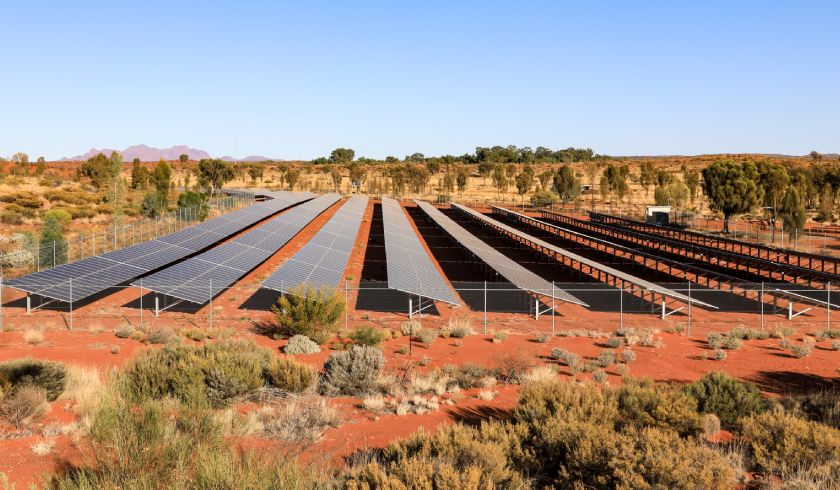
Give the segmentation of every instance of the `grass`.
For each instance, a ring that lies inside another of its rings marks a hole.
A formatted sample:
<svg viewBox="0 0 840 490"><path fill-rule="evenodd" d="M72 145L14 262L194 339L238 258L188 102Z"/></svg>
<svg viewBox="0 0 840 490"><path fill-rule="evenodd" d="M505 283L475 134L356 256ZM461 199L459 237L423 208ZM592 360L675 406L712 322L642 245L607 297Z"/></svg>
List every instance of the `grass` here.
<svg viewBox="0 0 840 490"><path fill-rule="evenodd" d="M45 340L45 336L42 330L33 328L25 330L23 334L23 338L26 343L32 345L36 345L40 344Z"/></svg>

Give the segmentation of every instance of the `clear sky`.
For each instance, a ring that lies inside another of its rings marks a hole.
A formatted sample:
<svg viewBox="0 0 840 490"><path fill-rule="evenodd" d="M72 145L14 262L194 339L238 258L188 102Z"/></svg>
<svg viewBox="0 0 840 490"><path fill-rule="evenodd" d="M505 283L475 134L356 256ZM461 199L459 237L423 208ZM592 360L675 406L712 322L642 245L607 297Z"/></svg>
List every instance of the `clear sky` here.
<svg viewBox="0 0 840 490"><path fill-rule="evenodd" d="M797 154L840 151L840 3L836 1L626 1L468 2L448 1L398 2L311 1L295 3L243 1L1 1L0 154L7 157L17 150L52 159L83 153L92 147L122 148L140 143L161 147L184 143L219 156L257 154L275 158L308 159L328 154L333 147L348 146L364 157L402 156L418 151L430 155L471 152L477 146L505 145L591 148L596 152L616 155L757 152Z"/></svg>

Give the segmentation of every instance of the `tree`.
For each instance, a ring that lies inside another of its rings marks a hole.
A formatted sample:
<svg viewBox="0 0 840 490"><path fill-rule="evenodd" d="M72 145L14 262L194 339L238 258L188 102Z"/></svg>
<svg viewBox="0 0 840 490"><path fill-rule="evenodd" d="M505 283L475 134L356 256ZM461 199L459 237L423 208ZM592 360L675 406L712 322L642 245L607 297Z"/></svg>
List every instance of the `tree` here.
<svg viewBox="0 0 840 490"><path fill-rule="evenodd" d="M646 193L648 193L650 186L654 184L656 179L655 180L656 173L655 168L653 162L647 161L641 163L640 167L639 184L642 186Z"/></svg>
<svg viewBox="0 0 840 490"><path fill-rule="evenodd" d="M700 175L698 171L694 170L688 170L684 172L684 181L689 191L689 195L691 203L694 204L696 196L696 192L700 184Z"/></svg>
<svg viewBox="0 0 840 490"><path fill-rule="evenodd" d="M264 165L253 165L248 168L248 173L254 183L259 179L262 180L264 172Z"/></svg>
<svg viewBox="0 0 840 490"><path fill-rule="evenodd" d="M11 159L15 164L15 171L16 175L27 175L29 168L29 156L25 153L21 152L17 152L12 155Z"/></svg>
<svg viewBox="0 0 840 490"><path fill-rule="evenodd" d="M159 195L153 191L145 194L141 203L140 210L142 215L148 218L154 218L160 215L160 212L162 208L162 203Z"/></svg>
<svg viewBox="0 0 840 490"><path fill-rule="evenodd" d="M295 186L299 179L301 172L299 169L295 168L296 169L289 169L285 174L284 178L289 187L289 191L294 191Z"/></svg>
<svg viewBox="0 0 840 490"><path fill-rule="evenodd" d="M783 198L780 213L784 227L787 231L791 240L797 240L802 234L806 218L806 213L798 192L795 187L790 187L785 194Z"/></svg>
<svg viewBox="0 0 840 490"><path fill-rule="evenodd" d="M677 181L671 183L666 187L657 186L654 194L655 204L662 206L667 205L679 208L683 207L688 199L689 193L688 187L684 183Z"/></svg>
<svg viewBox="0 0 840 490"><path fill-rule="evenodd" d="M189 156L186 154L182 154L180 155L179 156L179 160L181 164L185 163L189 160Z"/></svg>
<svg viewBox="0 0 840 490"><path fill-rule="evenodd" d="M629 187L626 181L630 169L625 165L619 167L612 164L609 164L602 174L600 186L601 186L601 193L604 198L617 197L620 202L627 193Z"/></svg>
<svg viewBox="0 0 840 490"><path fill-rule="evenodd" d="M470 173L469 168L465 165L458 165L455 170L456 175L455 179L459 194L463 192L467 186Z"/></svg>
<svg viewBox="0 0 840 490"><path fill-rule="evenodd" d="M758 175L755 165L751 162L736 163L730 160L723 160L714 163L702 170L704 191L709 199L710 208L714 211L724 214L724 233L729 234L729 223L732 216L747 212L759 203L763 197L761 189L756 182Z"/></svg>
<svg viewBox="0 0 840 490"><path fill-rule="evenodd" d="M357 163L352 163L348 166L349 174L350 185L354 187L360 192L362 184L366 181L367 177L367 173L364 167L360 164L356 162Z"/></svg>
<svg viewBox="0 0 840 490"><path fill-rule="evenodd" d="M47 167L45 159L42 155L40 158L39 156L37 160L36 171L36 175L41 176L45 171Z"/></svg>
<svg viewBox="0 0 840 490"><path fill-rule="evenodd" d="M668 186L672 181L673 177L672 173L663 169L661 169L656 172L655 177L655 183L658 187L662 187L664 188Z"/></svg>
<svg viewBox="0 0 840 490"><path fill-rule="evenodd" d="M498 163L494 168L492 174L492 178L493 184L496 189L498 194L501 195L502 192L507 190L508 185L508 181L505 170L504 166Z"/></svg>
<svg viewBox="0 0 840 490"><path fill-rule="evenodd" d="M815 161L819 161L822 160L823 155L814 150L809 153L810 158Z"/></svg>
<svg viewBox="0 0 840 490"><path fill-rule="evenodd" d="M94 186L99 189L107 188L111 180L111 160L102 153L99 153L84 162L79 168L79 172L83 175L90 178Z"/></svg>
<svg viewBox="0 0 840 490"><path fill-rule="evenodd" d="M763 203L771 219L771 241L775 242L776 223L782 198L786 195L786 191L790 181L788 174L785 168L777 164L770 164L764 162L758 165L758 183L763 192Z"/></svg>
<svg viewBox="0 0 840 490"><path fill-rule="evenodd" d="M336 163L345 164L352 161L355 157L355 152L353 149L345 148L335 148L331 153L329 158L332 162Z"/></svg>
<svg viewBox="0 0 840 490"><path fill-rule="evenodd" d="M329 172L331 179L333 183L334 191L339 192L343 176L339 167L331 167Z"/></svg>
<svg viewBox="0 0 840 490"><path fill-rule="evenodd" d="M553 177L553 189L558 195L563 202L571 202L579 196L581 191L581 186L579 180L575 177L574 172L569 165L563 164Z"/></svg>
<svg viewBox="0 0 840 490"><path fill-rule="evenodd" d="M232 181L235 175L233 167L230 163L219 159L202 159L199 163L199 180L203 185L209 189L211 198L214 195L215 191L222 188L226 183Z"/></svg>
<svg viewBox="0 0 840 490"><path fill-rule="evenodd" d="M158 210L163 211L168 207L170 186L171 186L171 177L172 171L170 166L165 160L160 160L155 167L155 168L151 175L151 180L156 191L157 196Z"/></svg>
<svg viewBox="0 0 840 490"><path fill-rule="evenodd" d="M67 259L67 242L63 234L61 224L58 218L55 214L46 214L44 221L44 227L41 234L39 246L40 254L40 264L44 267L51 267L66 263Z"/></svg>
<svg viewBox="0 0 840 490"><path fill-rule="evenodd" d="M135 159L132 165L130 187L133 189L147 189L151 175L147 168L140 164L139 159Z"/></svg>
<svg viewBox="0 0 840 490"><path fill-rule="evenodd" d="M532 184L532 178L530 174L523 172L516 175L515 181L515 185L523 203L524 203L524 196L530 191Z"/></svg>
<svg viewBox="0 0 840 490"><path fill-rule="evenodd" d="M548 190L548 185L552 181L554 174L550 169L544 171L537 175L537 178L540 184L541 190Z"/></svg>
<svg viewBox="0 0 840 490"><path fill-rule="evenodd" d="M389 164L395 164L399 163L399 161L396 157L392 156L388 156L385 158L385 162Z"/></svg>
<svg viewBox="0 0 840 490"><path fill-rule="evenodd" d="M200 221L204 221L207 217L209 213L209 208L207 204L207 197L203 194L190 191L185 191L179 195L177 203L179 209L193 208L197 210L196 218Z"/></svg>

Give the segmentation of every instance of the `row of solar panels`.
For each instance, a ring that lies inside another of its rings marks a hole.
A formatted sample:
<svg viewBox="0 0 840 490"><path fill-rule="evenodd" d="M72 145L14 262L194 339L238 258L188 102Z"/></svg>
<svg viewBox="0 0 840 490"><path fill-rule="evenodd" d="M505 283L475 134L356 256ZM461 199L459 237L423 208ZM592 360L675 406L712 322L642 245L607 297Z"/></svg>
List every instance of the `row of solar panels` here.
<svg viewBox="0 0 840 490"><path fill-rule="evenodd" d="M193 255L270 216L315 196L310 193L284 193L271 200L249 206L156 239L63 265L8 281L6 285L34 294L61 301L70 302L81 300Z"/></svg>

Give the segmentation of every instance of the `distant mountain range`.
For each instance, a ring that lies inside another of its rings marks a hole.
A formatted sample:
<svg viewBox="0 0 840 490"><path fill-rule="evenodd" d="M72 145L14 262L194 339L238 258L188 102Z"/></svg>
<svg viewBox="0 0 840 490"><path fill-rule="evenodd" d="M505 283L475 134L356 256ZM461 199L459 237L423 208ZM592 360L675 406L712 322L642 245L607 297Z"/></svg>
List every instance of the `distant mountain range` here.
<svg viewBox="0 0 840 490"><path fill-rule="evenodd" d="M203 150L192 148L186 145L179 145L168 148L156 148L142 144L130 146L123 150L115 150L106 148L100 149L92 149L81 155L63 158L62 161L83 161L95 156L100 153L108 155L115 151L121 154L124 161L131 162L136 158L143 162L156 162L160 160L176 160L183 154L187 154L190 160L199 160L212 157L209 153ZM263 161L272 159L262 156L252 155L244 158L236 159L230 156L224 156L219 159L231 162L235 161L246 162Z"/></svg>

